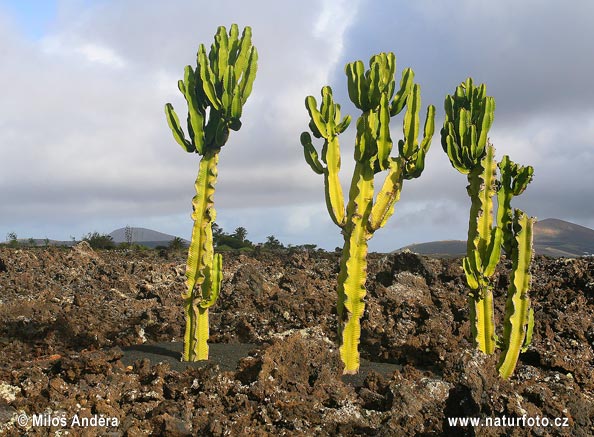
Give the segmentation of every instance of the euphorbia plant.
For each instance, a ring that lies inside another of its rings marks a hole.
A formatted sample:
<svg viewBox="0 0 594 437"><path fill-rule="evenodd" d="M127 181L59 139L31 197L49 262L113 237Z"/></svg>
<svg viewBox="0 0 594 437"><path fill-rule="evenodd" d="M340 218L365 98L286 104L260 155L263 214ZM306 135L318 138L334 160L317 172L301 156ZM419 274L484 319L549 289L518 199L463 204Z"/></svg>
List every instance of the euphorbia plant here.
<svg viewBox="0 0 594 437"><path fill-rule="evenodd" d="M192 218L194 222L186 269L186 291L183 295L186 320L183 361L208 360L208 341L209 333L208 309L215 303L219 295L222 279L222 256L213 252L212 224L215 220L214 198L219 152L228 140L230 130L240 130L242 109L251 92L257 69L257 52L251 41L251 28L246 26L240 38L237 24L233 24L228 35L224 26L219 27L208 56L204 44L200 45L197 55L197 65L195 69L188 65L184 71L184 79L178 82L178 88L185 97L188 108L187 124L188 138L184 134L178 117L170 103L165 104L167 120L176 141L187 152L201 155L198 174L195 184L196 192L192 202L193 208Z"/></svg>
<svg viewBox="0 0 594 437"><path fill-rule="evenodd" d="M428 106L422 141L419 145L419 113L421 105L420 86L414 83L414 73L410 68L403 71L399 90L396 91L395 72L395 57L393 53L382 53L371 57L369 64L370 68L366 71L362 61L346 64L349 98L362 113L358 119L354 158L355 165L346 208L339 178L340 162L340 152L338 136L346 130L351 120L350 116L341 119L340 106L334 102L331 87L322 87L322 99L319 110L314 96L308 96L305 101L307 110L311 119L309 127L314 137L324 139L320 159L308 132L302 132L301 139L306 161L316 173L324 176L327 208L332 219L342 230L344 241L338 278L338 301L337 306L341 355L345 374L357 373L359 366L360 319L364 311L368 240L372 237L375 231L385 225L394 210L395 203L399 200L403 181L419 177L424 168L425 156L429 148L434 130L434 106ZM390 132L390 119L404 110L403 129L404 137L398 143L398 156L390 156L393 145ZM374 176L383 171L387 172L382 188L374 199Z"/></svg>
<svg viewBox="0 0 594 437"><path fill-rule="evenodd" d="M528 294L530 283L529 270L533 254L532 243L532 228L534 221L519 210L511 207L512 198L521 194L532 179L533 168L520 166L505 156L498 165L495 159L495 150L488 138L488 132L493 122L495 103L493 97L487 96L485 84L475 87L470 78L456 88L455 94L446 96L445 103L446 116L441 133L442 147L447 154L453 167L467 176L469 184L467 188L471 203L466 256L462 262L468 286L471 290L468 297L473 341L477 348L487 354L492 354L498 344L503 350L499 371L505 379L513 373L521 348L530 342L533 320ZM503 337L500 341L495 333L492 277L499 262L502 248L513 262L505 316ZM496 223L493 219L494 206L493 199L496 194L498 199ZM497 179L497 167L502 175Z"/></svg>

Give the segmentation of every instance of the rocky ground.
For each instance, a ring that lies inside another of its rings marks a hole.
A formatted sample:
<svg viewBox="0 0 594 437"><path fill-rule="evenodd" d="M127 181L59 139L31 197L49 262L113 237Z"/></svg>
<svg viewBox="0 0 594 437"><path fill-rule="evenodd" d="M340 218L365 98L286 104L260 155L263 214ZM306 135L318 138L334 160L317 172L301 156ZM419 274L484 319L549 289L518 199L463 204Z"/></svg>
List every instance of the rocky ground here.
<svg viewBox="0 0 594 437"><path fill-rule="evenodd" d="M488 436L594 436L594 259L536 259L532 292L536 321L532 346L523 354L515 375L508 381L501 380L496 373L497 356L488 357L474 351L469 341L469 322L460 260L433 259L410 254L370 255L367 306L362 325L362 357L372 362L359 379L344 379L336 343L335 280L339 262L336 254L296 251L290 253L224 254L224 282L222 296L211 312L211 340L218 355L237 357L229 366L214 359L200 367L181 367L172 353L155 358L169 344L179 346L183 325L180 295L184 287L185 255L150 251L93 251L83 245L73 249L49 248L20 249L0 248L0 435L219 436L339 436L364 435L389 436L469 435ZM450 426L449 419L463 416L485 418L523 418L536 422L513 427ZM501 327L509 263L504 263L497 275L497 323ZM88 419L97 426L80 426Z"/></svg>

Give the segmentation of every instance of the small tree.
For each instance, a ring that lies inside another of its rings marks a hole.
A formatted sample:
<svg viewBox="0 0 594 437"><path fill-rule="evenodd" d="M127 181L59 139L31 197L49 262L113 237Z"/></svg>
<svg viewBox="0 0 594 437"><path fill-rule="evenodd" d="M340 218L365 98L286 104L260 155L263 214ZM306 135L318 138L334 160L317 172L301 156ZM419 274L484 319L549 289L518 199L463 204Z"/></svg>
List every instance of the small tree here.
<svg viewBox="0 0 594 437"><path fill-rule="evenodd" d="M243 242L246 239L247 235L247 230L243 227L240 227L236 228L232 236Z"/></svg>
<svg viewBox="0 0 594 437"><path fill-rule="evenodd" d="M83 241L88 242L90 246L94 249L111 249L115 248L115 242L114 244L113 239L110 235L104 234L99 234L97 231L92 233L88 233L84 238L83 236Z"/></svg>
<svg viewBox="0 0 594 437"><path fill-rule="evenodd" d="M18 241L17 234L14 232L9 232L6 237L6 241L7 241L10 247L17 247L18 245Z"/></svg>
<svg viewBox="0 0 594 437"><path fill-rule="evenodd" d="M175 237L175 238L171 240L168 246L168 250L178 251L185 248L187 246L182 238L178 237Z"/></svg>
<svg viewBox="0 0 594 437"><path fill-rule="evenodd" d="M179 118L169 102L165 107L167 121L177 143L188 153L197 153L200 157L198 176L195 183L196 193L192 202L193 209L192 218L194 223L186 268L186 291L182 294L186 319L183 361L198 361L208 359L208 347L207 340L209 336L208 311L218 298L222 281L222 255L213 253L213 225L216 215L214 204L214 195L218 172L217 166L221 149L227 142L231 131L239 130L242 124L240 120L244 106L251 92L257 69L257 52L251 41L251 27L246 27L240 37L237 24L233 24L228 34L225 27L220 25L208 55L203 44L199 45L196 68L185 66L183 80L178 81L178 88L184 96L188 106L187 127L186 137Z"/></svg>
<svg viewBox="0 0 594 437"><path fill-rule="evenodd" d="M127 224L124 230L125 238L126 244L127 242L128 247L131 247L133 240L133 229L128 225Z"/></svg>
<svg viewBox="0 0 594 437"><path fill-rule="evenodd" d="M271 236L266 237L266 241L263 245L263 247L270 249L280 249L284 248L284 245L273 235L269 235Z"/></svg>

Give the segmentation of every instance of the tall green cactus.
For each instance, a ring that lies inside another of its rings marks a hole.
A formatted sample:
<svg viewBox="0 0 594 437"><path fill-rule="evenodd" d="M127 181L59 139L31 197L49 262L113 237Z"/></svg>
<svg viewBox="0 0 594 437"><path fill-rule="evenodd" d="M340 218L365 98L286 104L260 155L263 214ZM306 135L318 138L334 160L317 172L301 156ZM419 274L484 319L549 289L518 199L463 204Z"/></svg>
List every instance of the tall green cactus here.
<svg viewBox="0 0 594 437"><path fill-rule="evenodd" d="M356 124L357 129L354 158L356 162L349 192L349 198L346 208L339 178L340 160L339 136L350 125L350 115L341 119L340 106L334 102L331 87L322 87L322 101L318 110L316 99L312 95L306 98L305 105L310 117L309 127L314 137L324 139L321 155L321 162L309 132L302 132L301 139L306 161L316 173L324 175L327 208L333 221L341 228L344 239L337 290L338 296L337 310L341 343L340 352L346 374L357 373L359 366L360 319L365 309L364 298L366 294L367 242L380 227L384 226L394 210L394 205L399 199L404 179L417 178L423 172L425 156L429 148L434 130L435 107L428 106L422 141L419 145L419 112L421 105L420 86L414 83L414 72L409 68L403 72L399 90L395 93L395 57L393 53L382 53L371 57L369 64L370 68L366 71L362 61L346 64L349 98L362 113ZM390 133L390 119L400 113L406 107L403 124L404 138L398 142L399 156L390 157L393 145ZM382 171L387 171L382 188L374 200L374 175Z"/></svg>
<svg viewBox="0 0 594 437"><path fill-rule="evenodd" d="M251 28L246 26L240 38L237 24L232 24L228 35L224 26L219 26L208 56L204 45L200 45L197 55L197 65L195 69L189 65L185 67L183 80L178 81L178 88L184 96L188 105L187 128L189 139L185 136L178 117L170 103L165 104L165 112L169 126L177 143L187 152L195 152L202 156L195 185L196 193L192 201L193 209L192 218L194 222L186 269L186 291L183 295L186 320L183 361L196 361L208 359L208 341L209 333L208 310L216 301L219 295L222 279L222 256L213 252L212 224L215 220L214 196L219 152L228 140L230 130L239 130L241 126L240 119L243 107L251 92L257 69L257 52L251 41Z"/></svg>
<svg viewBox="0 0 594 437"><path fill-rule="evenodd" d="M512 261L512 269L508 290L504 321L503 337L500 344L502 351L498 367L500 375L504 378L509 378L515 369L520 353L526 349L531 341L532 331L534 323L533 310L530 306L529 292L531 279L530 270L533 254L533 225L536 219L526 216L520 209L514 209L512 215L511 201L513 197L521 194L533 178L533 168L529 166L520 166L512 161L505 155L499 165L501 176L498 194L498 204L497 225L503 230L503 240L502 245L507 255Z"/></svg>
<svg viewBox="0 0 594 437"><path fill-rule="evenodd" d="M511 199L523 192L532 178L534 168L518 166L505 155L498 165L494 155L495 151L488 138L488 132L493 122L495 106L494 99L486 95L486 85L475 86L469 77L465 82L458 86L454 94L446 96L445 103L446 116L441 133L442 146L454 168L468 177L467 191L471 199L471 203L466 256L463 260L463 267L468 285L471 290L468 297L470 312L472 337L477 348L487 354L492 354L498 345L504 348L500 369L501 374L509 376L515 367L521 346L530 337L532 325L527 294L530 281L529 269L532 255L532 218L526 218L522 211L511 209ZM499 342L495 333L493 293L491 279L500 260L501 248L514 260L511 285L508 294L503 337ZM497 214L495 224L493 218L494 210L493 199L497 194ZM498 166L502 177L497 178Z"/></svg>
<svg viewBox="0 0 594 437"><path fill-rule="evenodd" d="M528 217L521 210L515 209L511 235L511 247L512 269L506 305L502 343L502 352L498 367L500 375L506 379L510 377L516 366L520 352L524 351L530 344L534 322L533 310L530 306L529 292L531 280L530 267L533 254L532 242L534 218Z"/></svg>
<svg viewBox="0 0 594 437"><path fill-rule="evenodd" d="M467 176L469 183L467 190L471 200L467 245L467 254L463 261L463 265L468 284L471 289L469 296L469 304L473 339L478 348L485 353L490 354L494 352L496 343L493 314L493 299L491 279L500 258L502 231L497 227L493 229L493 197L496 191L496 162L494 158L494 148L488 141L488 133L493 121L495 106L494 98L486 96L486 88L485 84L475 87L469 77L466 82L457 87L454 95L448 95L445 100L445 120L441 133L442 147L447 154L453 167Z"/></svg>

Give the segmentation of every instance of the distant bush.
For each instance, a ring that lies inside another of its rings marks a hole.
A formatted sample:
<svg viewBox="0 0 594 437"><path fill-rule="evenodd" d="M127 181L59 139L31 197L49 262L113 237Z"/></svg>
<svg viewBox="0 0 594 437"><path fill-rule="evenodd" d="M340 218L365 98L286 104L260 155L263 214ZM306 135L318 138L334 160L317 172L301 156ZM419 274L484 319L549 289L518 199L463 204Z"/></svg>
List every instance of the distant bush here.
<svg viewBox="0 0 594 437"><path fill-rule="evenodd" d="M9 232L6 237L6 241L8 242L8 246L14 248L18 247L19 246L19 242L17 236L18 235L14 232Z"/></svg>
<svg viewBox="0 0 594 437"><path fill-rule="evenodd" d="M219 235L215 241L217 249L219 249L223 246L227 246L233 249L237 249L253 247L253 244L248 240L242 240L235 236L229 235Z"/></svg>
<svg viewBox="0 0 594 437"><path fill-rule="evenodd" d="M83 241L88 242L90 246L94 249L114 249L116 246L111 236L106 234L100 234L97 232L87 234L84 238L83 236Z"/></svg>
<svg viewBox="0 0 594 437"><path fill-rule="evenodd" d="M188 247L187 245L182 238L178 237L175 237L175 238L171 240L168 246L168 250L178 251Z"/></svg>

